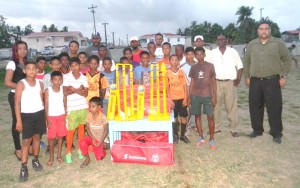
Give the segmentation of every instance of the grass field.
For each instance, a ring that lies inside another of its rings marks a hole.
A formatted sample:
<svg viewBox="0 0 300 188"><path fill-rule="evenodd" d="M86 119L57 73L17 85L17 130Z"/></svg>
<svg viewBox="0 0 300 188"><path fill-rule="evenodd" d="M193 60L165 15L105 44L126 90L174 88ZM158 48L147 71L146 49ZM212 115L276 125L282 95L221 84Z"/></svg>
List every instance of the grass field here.
<svg viewBox="0 0 300 188"><path fill-rule="evenodd" d="M280 188L293 187L300 187L300 110L300 70L293 67L288 79L288 85L283 90L284 105L283 109L284 136L280 145L272 143L272 137L268 134L269 128L266 115L264 120L265 134L259 138L251 139L246 136L251 130L248 106L248 91L243 81L238 89L239 97L238 103L239 111L239 129L240 137L236 138L231 137L227 125L229 124L223 112L223 122L222 132L215 135L218 148L216 151L211 151L207 143L201 147L197 147L192 143L188 145L181 142L175 146L175 160L176 164L173 166L152 166L132 164L118 164L111 162L109 151L106 158L102 161L96 161L93 157L90 165L84 169L78 168L82 161L78 159L73 150L74 163L70 165L64 164L59 164L56 160L53 167L47 167L46 163L48 159L43 148L40 153L40 160L44 166L44 170L40 172L34 172L31 166L31 158L29 158L29 180L25 183L18 183L20 164L16 159L13 153L14 149L11 133L11 118L10 109L7 100L8 89L3 87L3 82L4 70L0 71L1 80L0 85L0 103L1 107L0 120L0 154L1 158L0 163L0 187L226 187L255 187L259 188L264 187L276 187ZM197 135L194 130L190 139L195 142Z"/></svg>

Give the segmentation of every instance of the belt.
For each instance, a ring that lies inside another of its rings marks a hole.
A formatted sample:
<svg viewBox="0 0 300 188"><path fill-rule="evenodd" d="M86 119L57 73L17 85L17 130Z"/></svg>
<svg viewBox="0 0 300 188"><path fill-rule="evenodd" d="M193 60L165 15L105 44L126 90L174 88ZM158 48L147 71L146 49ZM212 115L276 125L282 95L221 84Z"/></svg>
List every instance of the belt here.
<svg viewBox="0 0 300 188"><path fill-rule="evenodd" d="M223 82L227 81L230 81L230 79L215 79L218 81L225 81Z"/></svg>
<svg viewBox="0 0 300 188"><path fill-rule="evenodd" d="M277 75L273 75L265 77L255 77L251 76L251 78L261 80L269 80L275 78L279 78L280 77L279 74L275 74Z"/></svg>

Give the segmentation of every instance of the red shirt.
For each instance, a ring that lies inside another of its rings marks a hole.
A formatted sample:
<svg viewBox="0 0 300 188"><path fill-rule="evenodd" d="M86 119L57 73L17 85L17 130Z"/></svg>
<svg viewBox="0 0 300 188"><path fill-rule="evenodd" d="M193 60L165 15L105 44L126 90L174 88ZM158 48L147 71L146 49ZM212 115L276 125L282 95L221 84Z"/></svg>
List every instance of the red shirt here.
<svg viewBox="0 0 300 188"><path fill-rule="evenodd" d="M139 50L137 53L133 53L133 61L138 62L140 62L140 53L144 51L143 50Z"/></svg>

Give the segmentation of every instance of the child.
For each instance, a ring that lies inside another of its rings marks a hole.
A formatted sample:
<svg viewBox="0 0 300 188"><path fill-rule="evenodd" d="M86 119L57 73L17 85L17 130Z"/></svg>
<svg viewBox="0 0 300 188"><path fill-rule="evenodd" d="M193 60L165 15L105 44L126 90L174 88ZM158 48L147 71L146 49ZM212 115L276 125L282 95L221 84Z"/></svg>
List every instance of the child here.
<svg viewBox="0 0 300 188"><path fill-rule="evenodd" d="M130 64L133 65L133 69L134 69L138 66L140 65L139 60L138 62L133 60L133 52L131 48L125 48L123 51L123 56L124 56L128 59Z"/></svg>
<svg viewBox="0 0 300 188"><path fill-rule="evenodd" d="M140 53L140 55L141 65L135 68L134 73L134 84L138 85L142 85L146 84L149 85L150 83L150 76L149 74L150 70L149 61L149 57L150 57L148 52L146 51L144 51Z"/></svg>
<svg viewBox="0 0 300 188"><path fill-rule="evenodd" d="M43 169L43 168L38 159L39 152L40 146L40 135L46 133L45 116L43 100L43 83L35 78L37 72L37 68L36 63L30 62L25 65L26 78L21 80L17 85L16 89L15 100L15 110L17 122L16 126L16 130L22 133L22 152L21 156L22 166L20 172L19 181L24 182L28 180L28 170L27 165L29 148L32 140L33 142L33 152L34 158L32 161L32 166L35 171L39 171Z"/></svg>
<svg viewBox="0 0 300 188"><path fill-rule="evenodd" d="M46 89L52 85L51 80L51 73L54 71L59 71L61 67L61 63L58 57L57 56L53 56L50 60L50 64L51 72L46 74L43 79L44 87L44 89Z"/></svg>
<svg viewBox="0 0 300 188"><path fill-rule="evenodd" d="M149 63L152 64L156 64L158 60L155 54L156 48L156 46L154 42L149 42L147 45L147 49L149 53L149 60L150 58Z"/></svg>
<svg viewBox="0 0 300 188"><path fill-rule="evenodd" d="M66 105L66 95L64 97L62 84L63 80L63 76L61 72L57 71L53 71L51 74L51 80L52 86L48 87L45 91L45 109L47 118L48 136L49 150L50 156L48 162L48 166L52 166L54 161L54 142L56 137L58 141L57 152L57 160L61 163L64 161L61 155L63 141L63 137L65 137L67 133L65 121Z"/></svg>
<svg viewBox="0 0 300 188"><path fill-rule="evenodd" d="M81 151L79 148L79 144L84 135L84 128L85 120L87 113L88 105L87 105L85 97L87 97L88 91L88 84L87 79L80 71L80 60L76 57L70 59L70 66L71 72L65 75L64 76L63 86L64 94L67 98L67 118L66 116L67 124L67 142L66 157L65 161L69 164L73 162L71 153L72 149L73 139L75 130L78 128L78 151L77 151L79 160L85 158L81 155Z"/></svg>
<svg viewBox="0 0 300 188"><path fill-rule="evenodd" d="M109 57L109 52L106 46L102 45L100 45L98 51L98 55L100 60L99 64L98 71L100 71L100 72L104 70L103 66L102 65L103 61L105 57ZM115 69L115 63L112 59L112 64L111 71L114 71Z"/></svg>
<svg viewBox="0 0 300 188"><path fill-rule="evenodd" d="M95 55L91 55L88 60L90 71L85 74L86 77L88 82L88 97L87 95L86 100L88 103L91 98L96 96L101 98L101 101L103 101L103 97L104 99L106 93L106 89L108 86L107 81L105 75L97 71L97 69L99 65L99 57Z"/></svg>
<svg viewBox="0 0 300 188"><path fill-rule="evenodd" d="M100 72L103 74L104 74L108 83L108 85L115 84L116 80L115 82L115 71L111 71L112 63L112 62L111 58L107 57L103 59L103 65L104 71Z"/></svg>
<svg viewBox="0 0 300 188"><path fill-rule="evenodd" d="M158 61L159 65L160 64L164 62L166 66L166 68L170 68L170 63L169 59L170 59L171 48L171 44L167 42L164 42L162 45L162 50L164 55L163 58Z"/></svg>
<svg viewBox="0 0 300 188"><path fill-rule="evenodd" d="M80 165L81 168L85 168L90 162L89 152L88 150L89 146L92 146L96 160L101 160L105 157L106 153L104 149L104 140L107 135L107 120L104 114L100 112L101 106L101 101L99 97L94 97L90 99L89 104L89 111L86 120L86 128L88 135L84 138L82 139L80 143L80 147L82 151L82 155L86 156L85 157L85 161Z"/></svg>
<svg viewBox="0 0 300 188"><path fill-rule="evenodd" d="M59 54L59 56L58 56L61 63L61 65L60 72L64 75L69 73L70 72L69 63L70 57L67 52L61 52L63 53Z"/></svg>
<svg viewBox="0 0 300 188"><path fill-rule="evenodd" d="M129 79L130 73L130 68L129 66L125 66L125 71L126 85L129 85L130 81L130 77ZM120 64L130 64L130 63L129 59L123 56L123 57L120 58ZM122 73L123 67L119 67L119 81L121 85L123 83L122 78L123 80ZM117 83L117 80L116 81Z"/></svg>
<svg viewBox="0 0 300 188"><path fill-rule="evenodd" d="M187 97L187 83L185 74L184 74L183 70L182 70L178 68L179 62L178 57L175 55L171 55L170 58L170 62L171 68L167 71L166 75L167 79L167 90L169 95L172 100L172 107L174 111L174 116L175 122L172 123L173 129L173 135L174 143L178 143L178 136L179 126L178 115L180 115L181 119L181 129L180 140L181 140L186 143L190 143L190 142L186 136L185 137L187 118L188 114L187 111L187 104L188 100Z"/></svg>
<svg viewBox="0 0 300 188"><path fill-rule="evenodd" d="M181 68L185 73L187 80L187 91L189 94L189 90L191 79L192 78L188 77L192 64L193 65L198 62L194 61L195 55L194 48L192 47L187 47L185 50L185 56L186 62L180 66L182 67ZM190 129L191 127L195 127L194 125L195 123L194 118L195 120L194 116L191 116L189 108L188 109L188 121L187 125L190 125L187 128L187 135L190 135Z"/></svg>
<svg viewBox="0 0 300 188"><path fill-rule="evenodd" d="M36 58L36 62L37 66L38 69L37 74L35 78L38 79L43 80L45 74L44 70L45 70L47 64L46 62L46 58L42 56L40 56Z"/></svg>
<svg viewBox="0 0 300 188"><path fill-rule="evenodd" d="M78 57L80 60L80 71L83 75L84 74L89 71L89 66L87 64L87 54L84 52L79 52Z"/></svg>
<svg viewBox="0 0 300 188"><path fill-rule="evenodd" d="M190 79L191 77L190 90L190 95L189 106L191 106L191 114L195 115L196 126L199 134L199 137L196 142L196 145L200 145L205 143L205 140L203 136L201 118L201 111L203 105L203 113L207 115L208 122L210 135L209 142L211 149L217 149L216 144L214 140L214 120L213 109L216 103L216 85L215 70L213 64L204 61L205 55L205 50L202 46L195 49L195 55L198 62L199 63L192 65L189 74Z"/></svg>

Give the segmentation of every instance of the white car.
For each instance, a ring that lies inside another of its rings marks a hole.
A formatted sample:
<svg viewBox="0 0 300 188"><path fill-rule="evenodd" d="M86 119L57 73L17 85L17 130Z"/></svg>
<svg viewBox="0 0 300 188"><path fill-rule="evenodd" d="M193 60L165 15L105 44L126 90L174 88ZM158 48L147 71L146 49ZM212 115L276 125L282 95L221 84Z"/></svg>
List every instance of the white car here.
<svg viewBox="0 0 300 188"><path fill-rule="evenodd" d="M41 55L54 55L54 52L52 48L46 48L41 51Z"/></svg>

